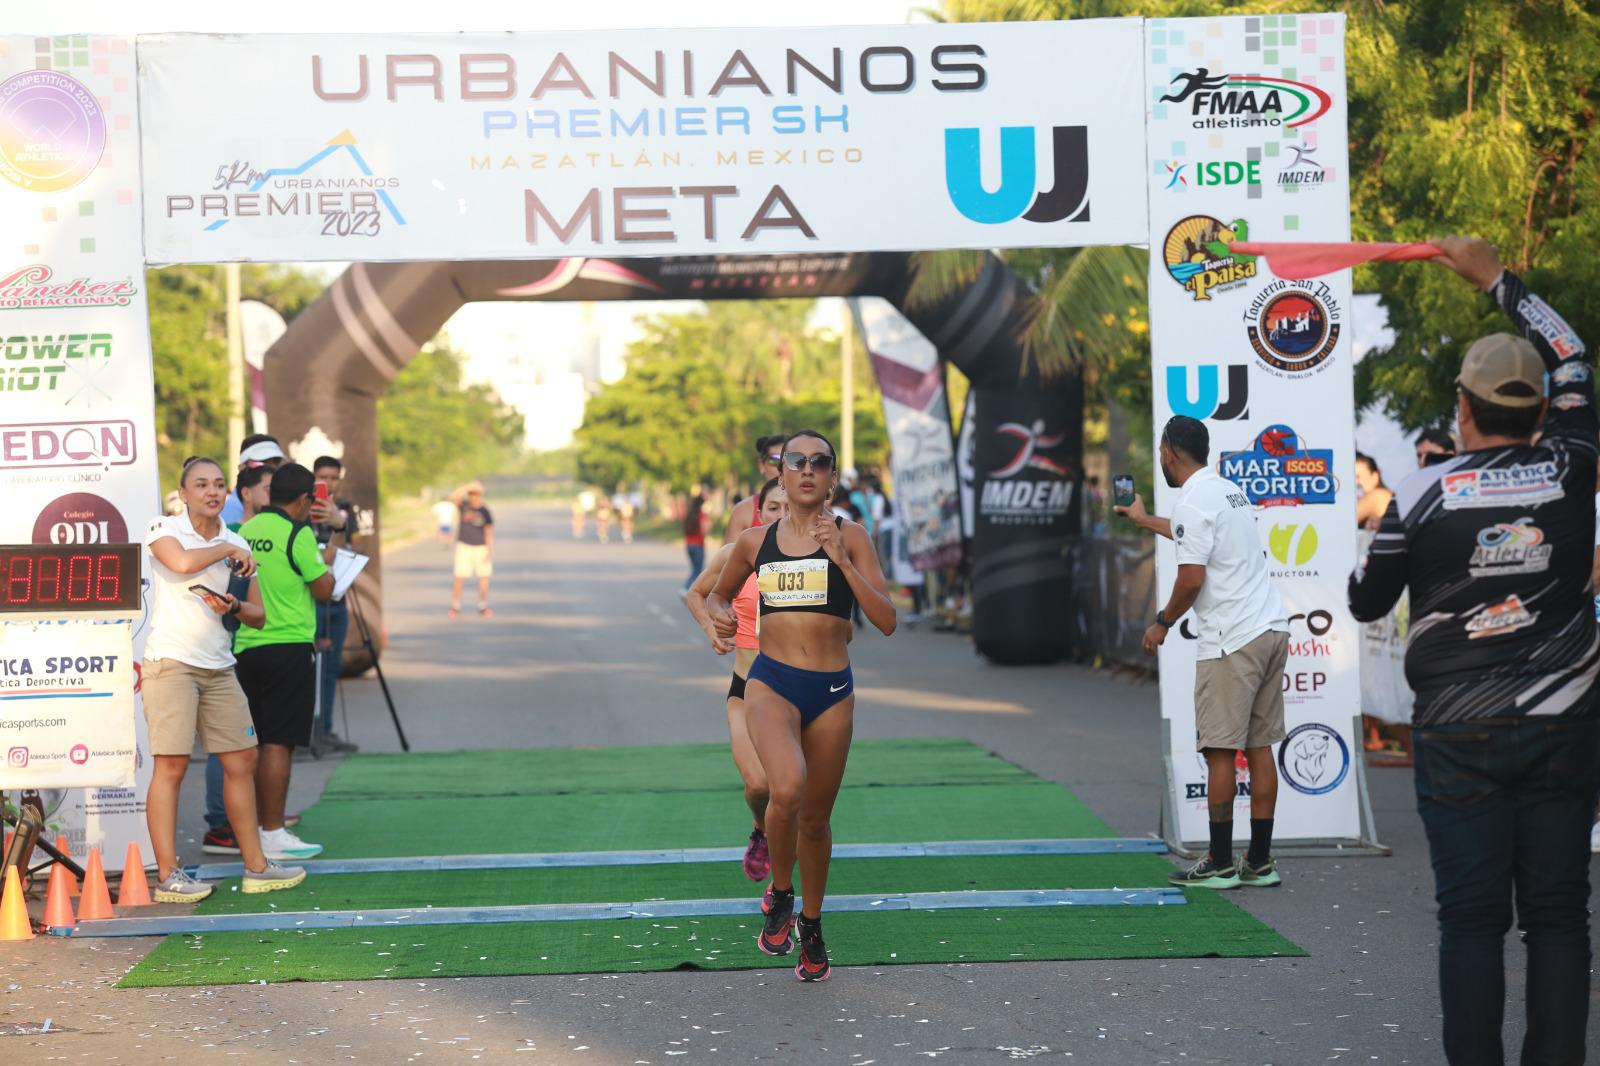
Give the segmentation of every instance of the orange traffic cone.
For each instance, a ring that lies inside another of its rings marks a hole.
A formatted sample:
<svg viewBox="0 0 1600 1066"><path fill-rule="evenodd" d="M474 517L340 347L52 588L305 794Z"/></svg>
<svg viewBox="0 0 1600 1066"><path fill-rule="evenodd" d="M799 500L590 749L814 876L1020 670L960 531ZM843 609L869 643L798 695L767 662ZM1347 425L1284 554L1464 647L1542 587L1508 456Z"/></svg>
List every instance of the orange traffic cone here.
<svg viewBox="0 0 1600 1066"><path fill-rule="evenodd" d="M116 902L118 906L144 906L153 904L147 876L137 844L131 841L128 847L118 895Z"/></svg>
<svg viewBox="0 0 1600 1066"><path fill-rule="evenodd" d="M67 883L70 897L77 898L80 894L79 881L77 877L67 870ZM70 846L65 833L57 836L55 847L63 854L70 857Z"/></svg>
<svg viewBox="0 0 1600 1066"><path fill-rule="evenodd" d="M30 923L16 866L7 866L3 890L0 894L0 942L30 940L34 937Z"/></svg>
<svg viewBox="0 0 1600 1066"><path fill-rule="evenodd" d="M53 933L63 936L76 925L68 887L74 879L66 867L56 862L52 867L47 894L43 922L44 926Z"/></svg>
<svg viewBox="0 0 1600 1066"><path fill-rule="evenodd" d="M115 917L98 848L90 848L89 856L77 918L81 922L85 921L110 919Z"/></svg>

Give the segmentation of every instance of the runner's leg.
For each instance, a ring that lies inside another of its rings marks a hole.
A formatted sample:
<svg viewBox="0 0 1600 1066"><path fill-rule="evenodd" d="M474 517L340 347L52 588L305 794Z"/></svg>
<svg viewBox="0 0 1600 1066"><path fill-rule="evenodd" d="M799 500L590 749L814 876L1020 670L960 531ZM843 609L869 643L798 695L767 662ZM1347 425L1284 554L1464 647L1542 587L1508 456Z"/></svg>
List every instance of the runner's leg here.
<svg viewBox="0 0 1600 1066"><path fill-rule="evenodd" d="M807 786L807 769L800 731L800 715L795 706L760 681L750 681L746 689L745 720L749 736L767 781L769 796L764 822L771 853L771 874L774 890L792 891L801 806Z"/></svg>
<svg viewBox="0 0 1600 1066"><path fill-rule="evenodd" d="M807 783L799 815L798 849L803 893L802 916L811 919L820 917L826 886L832 847L831 814L844 774L853 732L853 712L854 694L817 716L800 737L807 773Z"/></svg>

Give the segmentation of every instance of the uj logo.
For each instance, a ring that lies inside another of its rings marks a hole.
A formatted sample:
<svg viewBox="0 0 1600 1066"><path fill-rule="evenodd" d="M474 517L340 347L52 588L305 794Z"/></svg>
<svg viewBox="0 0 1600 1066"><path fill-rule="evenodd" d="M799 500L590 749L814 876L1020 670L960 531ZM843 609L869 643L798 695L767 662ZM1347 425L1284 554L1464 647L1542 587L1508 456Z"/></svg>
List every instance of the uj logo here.
<svg viewBox="0 0 1600 1066"><path fill-rule="evenodd" d="M994 192L984 188L980 129L970 127L945 129L945 173L947 190L954 207L969 220L985 224L1000 224L1018 219L1039 223L1089 221L1087 128L1083 126L1053 126L1051 136L1054 184L1048 191L1036 190L1038 175L1035 127L1027 126L1000 127L1000 182Z"/></svg>
<svg viewBox="0 0 1600 1066"><path fill-rule="evenodd" d="M106 139L104 115L93 92L74 78L54 70L28 70L0 83L0 174L20 188L38 192L53 192L72 188L93 172L102 156Z"/></svg>
<svg viewBox="0 0 1600 1066"><path fill-rule="evenodd" d="M1192 368L1198 385L1192 393L1189 384L1189 368L1178 365L1167 366L1166 382L1169 405L1174 414L1200 419L1226 421L1247 418L1249 411L1249 391L1248 368L1244 363L1227 365L1227 397L1223 398L1221 390L1221 367L1209 363Z"/></svg>

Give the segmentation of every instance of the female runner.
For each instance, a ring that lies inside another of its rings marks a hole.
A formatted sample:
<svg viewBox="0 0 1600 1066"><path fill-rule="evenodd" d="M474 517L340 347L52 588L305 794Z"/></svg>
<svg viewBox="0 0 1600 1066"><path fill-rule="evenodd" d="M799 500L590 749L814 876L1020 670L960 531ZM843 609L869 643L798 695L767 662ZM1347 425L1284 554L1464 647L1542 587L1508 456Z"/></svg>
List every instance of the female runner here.
<svg viewBox="0 0 1600 1066"><path fill-rule="evenodd" d="M832 516L827 509L835 483L835 454L831 443L815 430L801 430L784 441L781 481L788 498L788 517L770 525L747 530L738 538L707 602L717 633L729 638L737 632L737 617L730 601L752 572L758 577L761 649L746 678L746 724L768 782L770 796L765 823L771 851L772 876L758 948L768 955L786 955L794 949L791 924L798 928L802 952L795 973L803 981L824 981L831 973L820 922L832 845L830 816L844 774L853 728L854 690L847 645L852 635L851 610L858 601L867 617L885 636L895 631L896 617L876 553L863 526ZM797 853L806 896L796 924L792 876Z"/></svg>
<svg viewBox="0 0 1600 1066"><path fill-rule="evenodd" d="M770 853L764 825L769 796L766 776L752 746L746 724L745 694L747 673L758 652L756 579L752 573L733 602L738 626L732 640L718 634L706 608L706 598L733 549L732 543L721 546L689 589L685 600L691 613L704 630L718 655L734 652L733 675L726 702L730 738L734 760L744 784L744 796L755 820L743 861L744 874L752 881L763 881L770 871ZM757 494L752 526L770 525L784 516L787 499L778 479L773 477Z"/></svg>

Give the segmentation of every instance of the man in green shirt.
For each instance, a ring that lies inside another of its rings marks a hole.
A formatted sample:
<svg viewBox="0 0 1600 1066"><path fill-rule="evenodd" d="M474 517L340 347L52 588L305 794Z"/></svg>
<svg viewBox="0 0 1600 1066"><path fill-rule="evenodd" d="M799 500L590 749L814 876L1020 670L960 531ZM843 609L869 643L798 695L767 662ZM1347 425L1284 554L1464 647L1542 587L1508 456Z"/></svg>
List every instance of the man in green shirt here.
<svg viewBox="0 0 1600 1066"><path fill-rule="evenodd" d="M242 525L239 533L250 545L258 565L256 576L267 621L261 629L240 630L235 637L236 670L250 707L260 748L256 784L263 850L271 858L306 859L321 853L321 846L304 842L284 825L284 811L294 748L310 742L316 698L315 648L316 603L329 600L335 583L328 566L343 536L342 530L331 538L326 549L319 549L315 533L309 525L314 477L304 466L288 462L273 474L268 507Z"/></svg>

